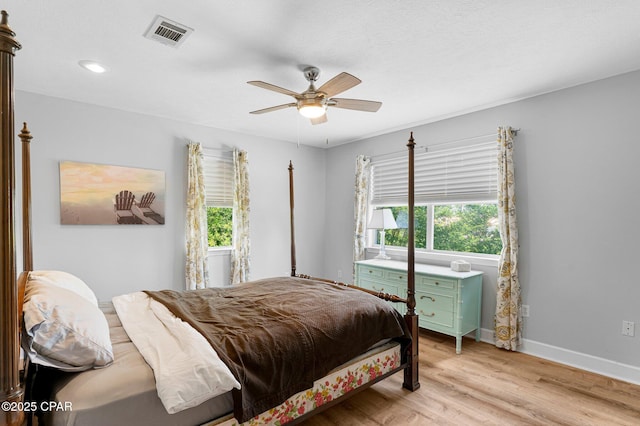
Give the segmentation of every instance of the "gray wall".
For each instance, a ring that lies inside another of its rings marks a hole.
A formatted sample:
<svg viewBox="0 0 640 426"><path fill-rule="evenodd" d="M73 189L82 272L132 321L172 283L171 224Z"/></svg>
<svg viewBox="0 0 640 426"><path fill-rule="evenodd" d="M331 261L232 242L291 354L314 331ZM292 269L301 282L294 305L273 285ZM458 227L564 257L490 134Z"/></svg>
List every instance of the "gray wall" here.
<svg viewBox="0 0 640 426"><path fill-rule="evenodd" d="M197 141L208 147L225 149L240 148L248 151L251 201L252 278L285 275L290 271L289 254L289 220L288 163L292 159L296 172L298 264L311 274L321 275L324 261L322 249L324 221L325 154L324 150L234 133L17 91L16 96L16 127L26 120L33 135L32 148L33 227L34 267L38 269L61 269L76 274L87 282L102 301L116 295L142 289L184 289L185 236L184 232L187 148L187 139ZM67 160L164 170L166 174L166 224L161 226L60 225L59 171L58 166L60 160ZM211 270L213 282L224 282L227 271Z"/></svg>
<svg viewBox="0 0 640 426"><path fill-rule="evenodd" d="M640 182L640 145L637 125L640 114L640 72L635 72L429 124L423 125L330 149L327 158L326 240L325 275L336 278L338 270L351 272L353 220L353 185L355 157L360 153L370 155L404 150L411 130L418 145L427 145L491 133L501 124L523 129L516 138L515 164L520 244L520 278L524 303L530 305L531 316L525 320L524 337L528 340L636 367L640 367L640 332L634 337L621 336L622 320L634 321L640 327L640 285L635 273L639 255L640 223L637 218L640 207L638 186ZM482 326L492 330L495 302L495 267L477 267L487 272L484 280Z"/></svg>

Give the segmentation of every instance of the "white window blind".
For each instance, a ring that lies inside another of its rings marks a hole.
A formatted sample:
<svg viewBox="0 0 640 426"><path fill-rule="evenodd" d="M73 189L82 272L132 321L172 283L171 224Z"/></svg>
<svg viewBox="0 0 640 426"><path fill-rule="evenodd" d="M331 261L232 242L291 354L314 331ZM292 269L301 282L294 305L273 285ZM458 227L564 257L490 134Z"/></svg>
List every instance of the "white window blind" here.
<svg viewBox="0 0 640 426"><path fill-rule="evenodd" d="M233 207L233 168L232 153L221 153L212 154L205 151L203 157L204 178L205 182L206 204L209 207Z"/></svg>
<svg viewBox="0 0 640 426"><path fill-rule="evenodd" d="M498 154L496 141L416 154L414 166L415 172L415 203L449 203L471 201L495 201L497 197ZM372 206L388 205L401 205L407 203L407 180L408 168L406 155L372 162Z"/></svg>

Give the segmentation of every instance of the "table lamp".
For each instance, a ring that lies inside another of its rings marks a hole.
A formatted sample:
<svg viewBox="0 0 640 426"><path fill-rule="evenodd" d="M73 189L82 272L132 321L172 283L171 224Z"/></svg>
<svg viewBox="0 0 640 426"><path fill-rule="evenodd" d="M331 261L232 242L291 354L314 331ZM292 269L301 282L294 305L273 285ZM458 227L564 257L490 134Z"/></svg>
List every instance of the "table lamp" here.
<svg viewBox="0 0 640 426"><path fill-rule="evenodd" d="M374 210L371 218L368 224L368 228L380 230L380 249L379 254L374 258L379 259L389 259L391 258L385 254L385 229L397 229L398 227L392 213L391 209L385 208Z"/></svg>

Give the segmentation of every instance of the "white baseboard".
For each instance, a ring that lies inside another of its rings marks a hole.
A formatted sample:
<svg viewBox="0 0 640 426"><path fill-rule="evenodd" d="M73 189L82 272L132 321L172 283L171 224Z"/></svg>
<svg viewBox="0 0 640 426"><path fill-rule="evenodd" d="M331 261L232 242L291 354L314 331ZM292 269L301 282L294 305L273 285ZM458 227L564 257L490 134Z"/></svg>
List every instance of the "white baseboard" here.
<svg viewBox="0 0 640 426"><path fill-rule="evenodd" d="M562 348L527 339L523 339L522 344L518 351L524 353L541 358L556 362L616 379L635 384L640 385L640 368L610 360ZM493 330L485 329L481 329L481 341L494 344L494 334Z"/></svg>

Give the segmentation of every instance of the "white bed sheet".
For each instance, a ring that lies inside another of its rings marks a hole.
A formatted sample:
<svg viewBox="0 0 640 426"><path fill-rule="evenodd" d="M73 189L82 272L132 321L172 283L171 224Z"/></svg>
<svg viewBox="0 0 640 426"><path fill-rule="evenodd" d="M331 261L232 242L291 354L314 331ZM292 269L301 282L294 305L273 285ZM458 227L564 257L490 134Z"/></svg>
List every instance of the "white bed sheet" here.
<svg viewBox="0 0 640 426"><path fill-rule="evenodd" d="M240 384L204 337L188 324L176 317L162 304L152 299L143 291L115 297L112 301L125 330L136 347L153 370L158 394L168 413L172 414L198 405L205 401L229 391L234 388L240 389Z"/></svg>

